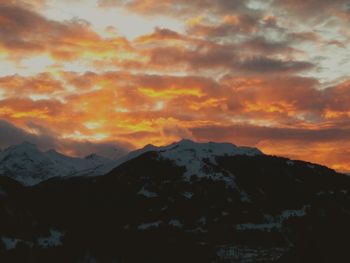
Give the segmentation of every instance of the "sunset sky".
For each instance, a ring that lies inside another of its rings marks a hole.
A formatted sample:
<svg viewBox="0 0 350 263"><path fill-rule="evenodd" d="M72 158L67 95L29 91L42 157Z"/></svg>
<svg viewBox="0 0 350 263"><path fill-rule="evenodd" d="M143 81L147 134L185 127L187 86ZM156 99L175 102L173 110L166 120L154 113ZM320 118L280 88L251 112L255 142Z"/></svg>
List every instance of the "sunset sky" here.
<svg viewBox="0 0 350 263"><path fill-rule="evenodd" d="M33 142L43 149L54 148L68 154L82 156L90 152L112 155L114 147L121 150L120 154L147 144L163 145L184 138L200 141L226 141L241 145L256 146L265 153L285 156L320 163L341 171L350 171L350 0L134 0L0 0L0 148L26 140Z"/></svg>

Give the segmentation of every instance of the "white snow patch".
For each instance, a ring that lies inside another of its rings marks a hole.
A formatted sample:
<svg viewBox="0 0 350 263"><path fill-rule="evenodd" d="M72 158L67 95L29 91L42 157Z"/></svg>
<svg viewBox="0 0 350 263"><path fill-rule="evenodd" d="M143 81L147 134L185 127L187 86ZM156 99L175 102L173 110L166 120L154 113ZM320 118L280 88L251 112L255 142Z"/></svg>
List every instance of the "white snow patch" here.
<svg viewBox="0 0 350 263"><path fill-rule="evenodd" d="M144 196L148 198L151 198L158 197L158 194L157 193L146 190L145 187L142 187L138 193L138 195L140 195Z"/></svg>
<svg viewBox="0 0 350 263"><path fill-rule="evenodd" d="M168 206L164 206L159 210L164 211L168 209Z"/></svg>
<svg viewBox="0 0 350 263"><path fill-rule="evenodd" d="M296 163L293 162L295 161L289 160L285 163L287 163L287 165L292 166Z"/></svg>
<svg viewBox="0 0 350 263"><path fill-rule="evenodd" d="M194 193L190 192L183 192L182 195L188 199L191 199L194 195Z"/></svg>
<svg viewBox="0 0 350 263"><path fill-rule="evenodd" d="M159 227L162 222L163 221L156 221L154 222L144 223L140 224L137 228L140 230L146 230L151 228L155 228Z"/></svg>
<svg viewBox="0 0 350 263"><path fill-rule="evenodd" d="M177 219L171 219L168 224L170 225L178 228L182 228L183 226L183 224Z"/></svg>
<svg viewBox="0 0 350 263"><path fill-rule="evenodd" d="M96 155L91 155L85 158L78 158L66 156L53 150L45 152L41 151L33 144L26 142L18 145L14 145L9 147L0 153L0 175L4 175L16 180L25 185L34 185L51 178L56 177L64 177L80 175L101 175L106 173L114 168L115 161Z"/></svg>
<svg viewBox="0 0 350 263"><path fill-rule="evenodd" d="M280 215L275 218L270 215L264 215L264 219L268 222L260 223L253 223L237 224L235 228L240 231L247 230L253 230L270 231L273 229L280 229L282 226L283 222L287 220L292 217L302 217L306 215L306 211L305 210L310 206L308 205L304 205L302 209L296 210L286 210L282 211Z"/></svg>
<svg viewBox="0 0 350 263"><path fill-rule="evenodd" d="M250 198L246 192L245 191L238 188L237 190L239 191L241 200L242 202L251 203L252 203L251 199Z"/></svg>
<svg viewBox="0 0 350 263"><path fill-rule="evenodd" d="M283 211L281 215L280 214L280 219L283 221L290 218L291 217L302 217L306 215L306 210L305 212L306 207L302 208L304 209L298 210L287 210Z"/></svg>
<svg viewBox="0 0 350 263"><path fill-rule="evenodd" d="M56 247L62 245L61 238L65 235L61 232L56 230L50 230L50 235L47 237L41 237L37 238L37 242L39 246L43 248Z"/></svg>
<svg viewBox="0 0 350 263"><path fill-rule="evenodd" d="M1 239L4 245L6 250L10 250L15 249L17 245L21 240L16 238L2 237Z"/></svg>
<svg viewBox="0 0 350 263"><path fill-rule="evenodd" d="M186 232L197 233L206 233L209 231L201 227L198 227L194 229L186 230Z"/></svg>
<svg viewBox="0 0 350 263"><path fill-rule="evenodd" d="M271 231L272 229L276 229L281 227L280 223L269 223L259 224L248 223L244 224L240 224L236 225L236 229L241 231L244 230L254 230Z"/></svg>
<svg viewBox="0 0 350 263"><path fill-rule="evenodd" d="M257 247L239 246L225 245L220 247L217 253L218 256L226 261L231 262L237 262L248 263L261 261L268 262L274 262L278 260L282 255L288 251L288 248L278 247L269 248L265 247Z"/></svg>
<svg viewBox="0 0 350 263"><path fill-rule="evenodd" d="M215 180L223 180L230 184L232 180L226 176L220 173L216 173L212 171L207 172L204 168L208 168L205 163L205 159L215 166L216 162L216 157L223 156L245 155L252 156L263 154L258 149L247 147L238 147L229 143L215 143L211 142L207 143L196 143L190 140L182 140L182 141L163 147L159 147L157 150L162 158L173 160L178 166L182 166L186 168L184 176L186 180L190 180L193 175L195 175L201 178L209 178Z"/></svg>

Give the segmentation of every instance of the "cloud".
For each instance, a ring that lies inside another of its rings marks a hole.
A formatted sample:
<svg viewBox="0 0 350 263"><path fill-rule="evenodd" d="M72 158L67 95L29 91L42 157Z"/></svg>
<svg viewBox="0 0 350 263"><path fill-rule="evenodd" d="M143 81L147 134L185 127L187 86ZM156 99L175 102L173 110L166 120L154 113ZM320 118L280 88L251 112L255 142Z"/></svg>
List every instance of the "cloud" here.
<svg viewBox="0 0 350 263"><path fill-rule="evenodd" d="M262 36L258 36L250 39L242 43L241 42L241 47L244 48L249 49L252 53L256 52L257 53L270 55L273 54L287 54L291 55L296 52L301 52L289 46L289 43L286 41L280 41L270 40Z"/></svg>
<svg viewBox="0 0 350 263"><path fill-rule="evenodd" d="M349 150L350 128L342 128L319 129L314 130L295 128L284 128L264 127L244 125L234 125L230 126L208 126L191 129L193 136L197 139L203 141L219 140L220 141L234 141L239 144L246 145L253 145L261 149L267 154L271 154L289 157L295 159L300 159L316 163L327 164L340 171L346 172L350 171L350 157L346 154Z"/></svg>
<svg viewBox="0 0 350 263"><path fill-rule="evenodd" d="M214 139L213 136L222 140L226 140L231 141L235 139L247 144L259 144L259 142L267 140L278 141L297 141L300 143L305 142L303 143L323 142L346 141L350 139L350 128L341 129L339 128L319 129L315 130L311 129L293 128L286 128L270 127L247 125L233 125L231 126L207 126L190 129L196 138L210 140Z"/></svg>
<svg viewBox="0 0 350 263"><path fill-rule="evenodd" d="M21 143L25 141L31 142L36 144L40 147L44 149L53 148L57 147L56 146L55 140L51 137L46 135L38 136L34 134L29 133L24 130L19 128L12 124L6 121L2 120L0 120L0 147L3 149L11 145L13 145Z"/></svg>
<svg viewBox="0 0 350 263"><path fill-rule="evenodd" d="M200 13L208 11L212 12L221 13L230 13L237 10L243 10L247 9L246 3L249 1L243 0L237 0L233 1L227 0L219 0L215 1L205 0L196 0L192 1L182 0L175 0L177 1L169 0L160 1L150 0L145 1L139 0L124 1L122 0L99 0L100 6L103 7L109 7L113 6L124 7L132 11L137 12L143 14L152 15L156 14L181 15L192 15L195 13Z"/></svg>
<svg viewBox="0 0 350 263"><path fill-rule="evenodd" d="M51 149L56 149L59 151L76 156L82 157L92 153L96 153L103 156L111 158L117 158L127 153L127 152L134 147L131 144L114 142L97 142L85 141L65 140L57 137L48 130L42 127L35 125L28 125L37 133L32 133L18 127L4 120L0 120L0 147L3 149L9 146L19 144L26 141L34 144L44 151Z"/></svg>
<svg viewBox="0 0 350 263"><path fill-rule="evenodd" d="M94 150L109 155L113 154L115 147L125 149L142 146L149 143L166 144L183 137L202 140L226 140L260 147L267 152L314 160L345 170L348 159L341 157L341 152L347 152L350 111L350 87L347 72L347 45L350 35L346 22L347 17L346 1L272 1L186 0L142 1L100 0L94 11L102 19L97 22L82 20L78 10L76 18L64 20L52 14L63 6L51 1L0 1L0 55L5 68L12 74L0 77L0 116L13 131L20 138L35 141L43 147L53 147L74 155L82 155ZM118 27L126 25L112 24L100 29L99 24L109 23L102 16L112 11L112 6L123 7L125 13L132 16L141 16L145 23L154 16L167 17L181 25L171 28L155 27L153 31L130 40L118 34ZM75 4L85 13L85 1L75 0ZM326 151L336 157L326 159ZM112 30L113 34L105 33Z"/></svg>
<svg viewBox="0 0 350 263"><path fill-rule="evenodd" d="M244 60L236 65L236 68L241 71L260 73L291 73L309 70L315 66L312 62L303 61L283 60L265 57L253 57Z"/></svg>
<svg viewBox="0 0 350 263"><path fill-rule="evenodd" d="M59 81L54 79L52 75L48 73L40 73L40 74L33 76L28 77L24 77L19 75L14 75L2 77L0 79L0 87L4 92L3 96L7 97L26 97L29 93L31 96L40 95L53 95L60 92L64 91L64 85Z"/></svg>
<svg viewBox="0 0 350 263"><path fill-rule="evenodd" d="M72 72L62 72L56 76L51 88L40 88L41 83L51 83L51 76L15 76L7 81L12 85L4 85L6 98L0 101L0 117L30 133L29 139L40 141L37 136L41 136L64 152L79 155L92 151L109 154L114 141L125 150L134 146L141 147L147 143L165 144L184 137L202 140L226 140L237 143L260 146L272 153L285 154L276 146L268 148L267 141L272 145L281 140L286 147L309 142L318 146L322 144L332 144L332 150L336 151L335 144L349 139L350 118L350 84L349 80L322 90L318 79L285 74L228 74L218 79L198 76L176 76L161 74L146 74L121 72L107 72L99 74L90 72L80 74ZM58 87L68 84L72 89L61 91L56 99L30 99L31 92L18 99L15 94L5 90L22 90L24 83L30 83L33 91L53 92ZM293 148L293 156L297 156L298 150ZM339 167L340 163L327 163ZM20 138L24 136L15 135Z"/></svg>
<svg viewBox="0 0 350 263"><path fill-rule="evenodd" d="M326 0L274 0L274 4L278 5L284 8L293 12L297 15L299 15L313 19L317 16L327 16L331 14L337 13L340 11L344 11L348 8L347 3L348 5L348 0L336 0L332 1Z"/></svg>
<svg viewBox="0 0 350 263"><path fill-rule="evenodd" d="M209 41L202 41L191 38L172 32L162 33L158 28L154 33L139 39L139 41L147 42L147 46L139 48L138 52L143 55L145 61L143 66L141 61L137 66L147 69L154 69L160 71L166 71L170 72L175 70L196 71L202 70L215 71L222 70L237 71L241 73L254 74L263 74L267 73L282 74L292 74L302 72L310 71L316 67L312 62L293 59L293 53L300 53L298 50L291 47L285 42L277 42L269 41L261 37L249 39L241 43L233 44L222 44ZM179 41L179 43L173 43L174 40Z"/></svg>
<svg viewBox="0 0 350 263"><path fill-rule="evenodd" d="M187 30L188 34L190 34L206 38L217 38L222 37L227 38L234 35L245 34L250 34L258 31L260 26L258 21L262 18L258 14L254 13L239 13L236 15L226 15L221 18L219 22L206 21L201 17L196 20L188 20L187 25Z"/></svg>
<svg viewBox="0 0 350 263"><path fill-rule="evenodd" d="M0 5L0 51L5 52L10 58L19 60L24 58L29 55L44 54L50 55L54 60L61 61L73 60L79 57L81 59L88 58L92 55L104 57L108 55L113 51L117 51L119 46L122 50L128 45L126 40L122 38L104 39L91 29L89 24L86 20L74 19L60 22L49 19L29 8L25 6L10 2Z"/></svg>

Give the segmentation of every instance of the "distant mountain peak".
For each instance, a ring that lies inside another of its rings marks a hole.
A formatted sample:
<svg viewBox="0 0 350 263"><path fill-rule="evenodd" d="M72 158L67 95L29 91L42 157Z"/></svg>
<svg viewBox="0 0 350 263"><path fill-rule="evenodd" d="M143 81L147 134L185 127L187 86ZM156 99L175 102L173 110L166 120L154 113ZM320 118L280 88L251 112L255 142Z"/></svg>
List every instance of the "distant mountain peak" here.
<svg viewBox="0 0 350 263"><path fill-rule="evenodd" d="M86 159L67 156L52 149L45 152L41 151L35 144L28 142L24 142L17 145L12 145L0 153L0 175L11 177L25 185L33 185L53 177L62 177L80 175L102 175L114 168L112 160L93 154L89 155Z"/></svg>
<svg viewBox="0 0 350 263"><path fill-rule="evenodd" d="M231 143L203 142L197 142L187 139L183 139L173 143L167 146L156 147L156 150L161 152L178 151L184 151L188 150L193 151L199 153L205 153L204 155L208 156L211 155L215 156L232 155L257 155L264 154L260 150L256 148L243 146L241 147Z"/></svg>
<svg viewBox="0 0 350 263"><path fill-rule="evenodd" d="M36 144L32 143L28 141L23 141L23 142L17 145L17 146L28 147L32 147L37 148Z"/></svg>
<svg viewBox="0 0 350 263"><path fill-rule="evenodd" d="M105 158L95 153L91 153L93 154L90 154L84 157L84 159L92 159L101 158Z"/></svg>
<svg viewBox="0 0 350 263"><path fill-rule="evenodd" d="M155 150L159 153L160 158L168 159L175 162L179 166L187 168L184 175L189 181L192 175L196 175L200 177L211 177L222 180L223 176L222 174L209 174L206 172L208 164L205 162L209 162L213 165L216 165L216 158L223 156L233 156L242 155L251 156L262 155L263 153L256 148L248 147L239 147L231 143L201 142L196 142L186 139L185 139L175 142L167 146L159 147Z"/></svg>
<svg viewBox="0 0 350 263"><path fill-rule="evenodd" d="M187 139L183 139L168 145L159 147L152 145L146 145L144 148L131 152L119 160L118 166L121 164L138 157L139 156L149 152L153 152L157 153L159 159L166 159L174 162L177 166L184 167L186 171L184 175L185 180L190 180L193 175L204 178L209 178L216 180L226 181L228 185L234 185L234 181L221 173L208 172L208 166L212 167L217 165L216 160L217 157L228 156L235 156L240 155L251 156L264 155L259 149L250 147L239 147L231 143L197 142Z"/></svg>
<svg viewBox="0 0 350 263"><path fill-rule="evenodd" d="M37 150L38 152L38 149L36 145L27 141L26 141L22 142L22 143L10 146L6 149L4 150L6 151L23 150L21 151L30 150Z"/></svg>
<svg viewBox="0 0 350 263"><path fill-rule="evenodd" d="M0 153L0 175L5 175L17 180L22 183L28 185L36 184L53 177L80 176L94 176L106 174L121 164L126 162L148 152L156 152L160 158L168 159L173 161L178 165L186 167L188 179L194 173L205 176L203 173L205 166L205 160L209 160L214 165L216 161L216 157L223 156L246 155L252 156L262 154L262 152L255 148L245 147L239 147L231 143L197 142L187 139L183 139L168 145L158 147L150 144L141 149L132 152L117 160L113 160L93 153L81 158L67 156L53 149L43 152L34 144L26 141L20 144L11 146Z"/></svg>
<svg viewBox="0 0 350 263"><path fill-rule="evenodd" d="M51 149L47 151L44 153L55 155L63 155L63 154L59 152L54 149Z"/></svg>
<svg viewBox="0 0 350 263"><path fill-rule="evenodd" d="M95 164L100 163L112 162L113 160L103 156L101 156L95 153L91 153L93 154L90 154L84 157L85 160L87 160L97 163Z"/></svg>

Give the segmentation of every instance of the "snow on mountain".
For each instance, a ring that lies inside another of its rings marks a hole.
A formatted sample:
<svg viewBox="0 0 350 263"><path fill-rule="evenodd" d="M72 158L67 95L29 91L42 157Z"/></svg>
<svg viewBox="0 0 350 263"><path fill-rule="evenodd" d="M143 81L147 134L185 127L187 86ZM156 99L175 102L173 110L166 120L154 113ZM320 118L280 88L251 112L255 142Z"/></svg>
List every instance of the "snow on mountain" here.
<svg viewBox="0 0 350 263"><path fill-rule="evenodd" d="M94 170L96 170L100 167L112 163L113 161L103 157L94 154L86 157L83 159L66 156L54 150L52 150L45 152L41 151L33 144L26 142L22 143L22 144L11 146L0 153L0 175L5 175L18 181L25 185L33 185L53 177L59 177L72 176L83 171L88 171L94 175L102 175Z"/></svg>
<svg viewBox="0 0 350 263"><path fill-rule="evenodd" d="M181 166L185 166L188 168L187 166L195 166L197 162L201 162L206 159L212 161L210 162L215 162L215 157L220 156L228 156L243 155L252 156L264 154L256 148L248 147L239 147L233 144L229 143L213 143L215 142L201 143L196 142L186 139L182 140L171 144L166 146L162 146L158 147L150 144L141 149L131 152L125 156L118 159L118 165L135 158L147 152L158 152L162 158L169 159L175 161L177 165Z"/></svg>
<svg viewBox="0 0 350 263"><path fill-rule="evenodd" d="M210 177L211 179L226 180L228 176L210 171L206 171L208 161L212 165L216 165L216 157L223 156L234 156L239 155L254 156L264 154L256 148L246 147L239 147L230 143L213 143L215 142L200 143L185 139L167 146L159 147L149 146L147 147L149 151L155 151L159 153L160 158L168 159L174 161L178 166L182 166L186 168L185 179L190 180L192 175L195 175L199 177ZM226 183L233 183L231 179Z"/></svg>
<svg viewBox="0 0 350 263"><path fill-rule="evenodd" d="M27 142L17 145L11 146L0 153L0 175L4 175L14 179L25 185L33 185L54 177L79 176L97 176L106 174L118 166L147 152L157 152L160 158L170 159L180 166L186 167L187 171L185 176L188 180L193 174L204 177L209 175L204 173L205 161L209 161L215 165L215 156L251 155L249 156L262 154L257 148L239 147L229 143L198 143L188 140L182 140L166 146L157 147L152 145L148 145L141 149L132 152L116 160L109 159L95 154L88 155L84 158L77 158L64 155L54 150L50 150L46 152L41 151L33 144ZM210 175L221 179L222 175L211 173Z"/></svg>
<svg viewBox="0 0 350 263"><path fill-rule="evenodd" d="M105 176L91 178L85 177L53 181L28 189L7 177L0 177L0 262L18 262L19 257L24 262L46 262L53 257L58 262L86 262L87 255L99 261L113 262L122 259L126 262L259 262L348 262L348 252L349 222L350 218L349 205L350 179L325 167L301 161L291 161L285 158L264 155L257 149L219 143L200 143L185 140L163 147L148 146L126 156L118 162L125 162ZM74 165L79 161L53 151L40 154L36 147L29 146L11 151L16 158L31 163L25 155L31 154L29 159L41 163L52 162ZM103 158L93 155L78 160L92 160L96 166ZM106 166L102 165L91 170L96 171Z"/></svg>
<svg viewBox="0 0 350 263"><path fill-rule="evenodd" d="M216 158L226 156L235 156L239 155L252 156L260 155L264 154L259 149L248 147L239 147L230 143L216 143L212 142L204 143L193 142L193 141L185 139L166 146L157 147L152 145L148 145L143 148L130 153L117 161L116 167L147 152L156 152L159 159L166 159L174 162L176 166L184 167L185 171L183 175L183 180L190 182L192 176L197 176L197 178L204 178L216 181L223 181L227 187L235 189L239 192L241 200L245 202L250 202L250 199L246 192L237 185L235 176L227 171L215 171L214 167L217 165ZM192 198L193 193L184 193L187 198ZM141 191L142 195L149 196L150 192Z"/></svg>
<svg viewBox="0 0 350 263"><path fill-rule="evenodd" d="M231 143L217 143L215 142L201 143L186 139L174 143L167 146L158 147L158 151L176 154L181 154L187 151L194 152L201 158L210 158L213 156L225 156L244 155L253 156L262 154L262 152L256 148L250 147L241 146L237 146Z"/></svg>
<svg viewBox="0 0 350 263"><path fill-rule="evenodd" d="M262 154L262 152L256 148L246 147L239 147L233 144L229 143L213 143L215 142L202 143L194 142L190 140L185 139L180 141L164 147L159 147L156 151L160 152L162 157L169 159L174 160L180 163L187 162L194 159L201 160L207 159L214 163L216 156L229 156L242 155L253 156Z"/></svg>

